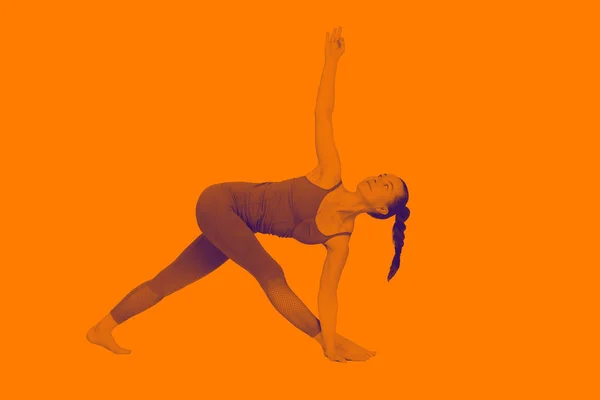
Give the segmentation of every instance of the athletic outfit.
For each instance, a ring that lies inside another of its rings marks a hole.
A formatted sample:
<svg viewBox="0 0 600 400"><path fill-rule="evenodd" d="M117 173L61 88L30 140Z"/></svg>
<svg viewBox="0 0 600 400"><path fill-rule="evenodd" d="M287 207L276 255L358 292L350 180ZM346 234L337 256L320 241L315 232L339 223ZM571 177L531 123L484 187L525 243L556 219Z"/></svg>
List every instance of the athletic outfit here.
<svg viewBox="0 0 600 400"><path fill-rule="evenodd" d="M208 274L230 259L252 274L277 310L294 325L313 338L320 332L319 321L288 286L282 268L266 251L256 237L255 233L269 234L285 238L294 238L304 244L324 244L329 238L340 235L350 235L352 232L341 232L331 235L324 235L316 226L315 217L323 198L342 184L341 181L330 189L324 189L310 182L306 177L302 176L276 182L227 182L214 184L205 188L199 197L196 206L196 219L202 234L172 263L151 280L143 283L126 296L110 313L116 322L120 323L152 306L166 296Z"/></svg>
<svg viewBox="0 0 600 400"><path fill-rule="evenodd" d="M320 232L316 225L315 218L319 207L325 195L342 185L341 181L330 189L324 189L310 182L307 177L303 176L278 182L249 183L245 182L229 182L217 184L207 187L198 200L196 209L198 224L203 232L211 231L216 229L223 232L240 227L240 221L246 224L247 228L251 233L258 233L269 234L285 238L291 237L305 244L322 244L332 237L339 235L350 235L352 232L342 232L327 236ZM254 235L245 235L247 240L254 242ZM232 222L232 226L222 227L227 220ZM218 222L217 226L208 226L213 221ZM242 252L245 247L238 246Z"/></svg>

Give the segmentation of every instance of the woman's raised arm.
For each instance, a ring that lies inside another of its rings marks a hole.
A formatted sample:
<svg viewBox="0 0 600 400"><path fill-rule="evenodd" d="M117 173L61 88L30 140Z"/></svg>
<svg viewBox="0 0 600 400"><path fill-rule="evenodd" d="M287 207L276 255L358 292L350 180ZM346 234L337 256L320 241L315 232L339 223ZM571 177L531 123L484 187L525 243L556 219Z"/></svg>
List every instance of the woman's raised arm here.
<svg viewBox="0 0 600 400"><path fill-rule="evenodd" d="M332 35L326 34L325 55L325 62L321 78L315 109L315 143L318 162L316 169L320 177L325 181L332 181L334 185L341 179L341 164L339 154L335 144L332 118L334 106L335 78L338 62L345 49L344 39L341 36L341 28L334 30Z"/></svg>
<svg viewBox="0 0 600 400"><path fill-rule="evenodd" d="M335 75L338 63L345 50L345 44L344 40L341 36L341 26L339 29L335 28L331 36L328 31L326 34L325 51L325 63L320 84L315 108L315 112L324 112L329 113L333 112L334 104L334 91Z"/></svg>

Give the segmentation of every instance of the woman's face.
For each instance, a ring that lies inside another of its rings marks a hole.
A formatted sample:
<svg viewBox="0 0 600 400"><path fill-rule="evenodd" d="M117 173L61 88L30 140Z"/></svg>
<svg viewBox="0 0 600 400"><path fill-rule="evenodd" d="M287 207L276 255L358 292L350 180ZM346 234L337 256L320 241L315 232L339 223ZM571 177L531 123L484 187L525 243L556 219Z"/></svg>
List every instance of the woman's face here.
<svg viewBox="0 0 600 400"><path fill-rule="evenodd" d="M368 205L376 208L381 207L386 208L385 213L387 213L387 206L393 202L398 196L402 196L404 193L404 189L403 184L400 178L391 174L379 174L381 175L367 177L357 185L357 189L365 199Z"/></svg>

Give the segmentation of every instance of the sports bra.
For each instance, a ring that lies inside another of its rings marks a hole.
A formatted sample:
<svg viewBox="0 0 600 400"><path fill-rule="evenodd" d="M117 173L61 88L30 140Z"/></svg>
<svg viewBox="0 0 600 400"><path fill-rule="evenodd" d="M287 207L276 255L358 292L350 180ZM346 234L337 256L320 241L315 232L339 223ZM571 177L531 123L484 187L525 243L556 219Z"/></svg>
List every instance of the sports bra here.
<svg viewBox="0 0 600 400"><path fill-rule="evenodd" d="M319 229L316 223L316 218L317 212L324 198L328 193L333 191L342 185L342 181L339 182L331 188L327 189L322 188L311 182L304 175L303 179L312 187L305 190L313 196L312 201L304 201L302 206L307 208L310 215L295 225L292 236L302 243L309 244L323 243L333 237L341 235L351 235L352 232L340 232L330 235L323 234Z"/></svg>
<svg viewBox="0 0 600 400"><path fill-rule="evenodd" d="M253 232L268 234L286 238L293 238L304 244L323 244L332 237L343 235L351 235L352 232L340 232L330 235L324 235L318 228L315 220L318 209L326 195L339 187L342 183L342 180L329 189L322 188L313 183L305 176L301 176L281 181L256 183L252 182L230 182L222 183L229 194L232 208Z"/></svg>

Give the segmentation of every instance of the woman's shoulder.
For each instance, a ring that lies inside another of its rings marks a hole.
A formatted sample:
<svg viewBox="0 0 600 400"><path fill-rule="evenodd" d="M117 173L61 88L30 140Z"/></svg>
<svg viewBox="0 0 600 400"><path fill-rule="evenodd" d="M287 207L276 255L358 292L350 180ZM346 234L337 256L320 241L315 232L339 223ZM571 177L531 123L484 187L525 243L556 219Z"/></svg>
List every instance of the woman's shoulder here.
<svg viewBox="0 0 600 400"><path fill-rule="evenodd" d="M303 176L311 183L323 189L328 190L338 185L341 181L341 177L337 174L327 174L321 171L320 167L317 167Z"/></svg>

